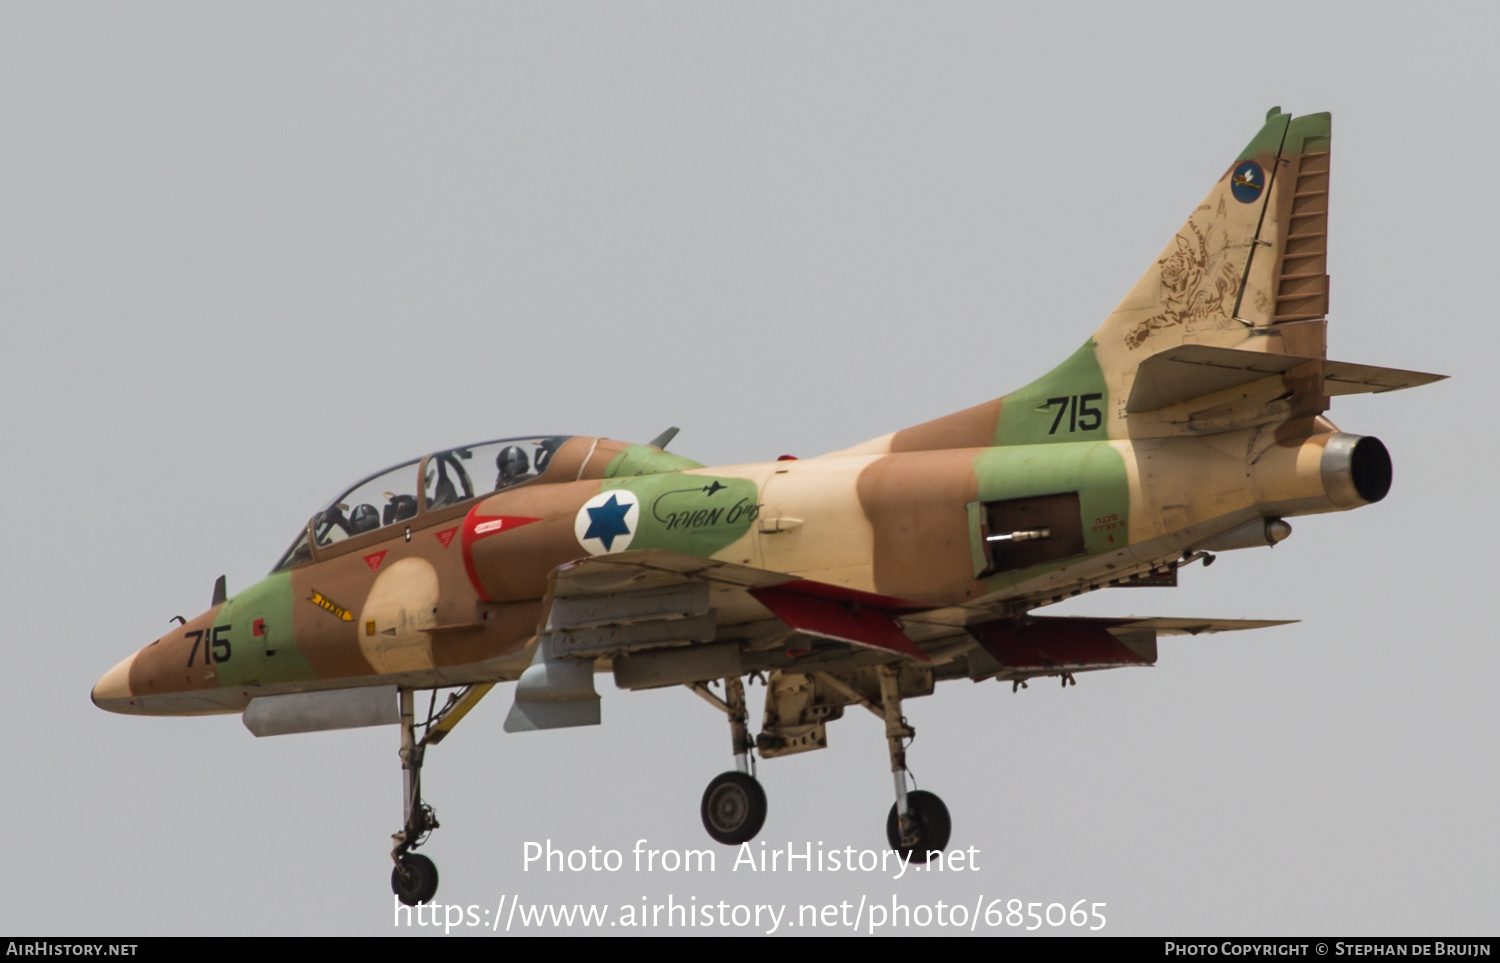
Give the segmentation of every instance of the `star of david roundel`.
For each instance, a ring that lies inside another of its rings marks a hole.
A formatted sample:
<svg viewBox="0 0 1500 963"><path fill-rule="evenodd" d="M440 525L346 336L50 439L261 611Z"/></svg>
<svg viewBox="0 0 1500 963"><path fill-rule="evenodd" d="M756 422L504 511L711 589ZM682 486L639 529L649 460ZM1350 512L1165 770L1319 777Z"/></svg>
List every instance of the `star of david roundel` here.
<svg viewBox="0 0 1500 963"><path fill-rule="evenodd" d="M638 529L640 512L639 501L635 494L627 490L615 489L603 492L589 499L579 511L575 519L575 535L580 545L591 555L609 554L626 551Z"/></svg>

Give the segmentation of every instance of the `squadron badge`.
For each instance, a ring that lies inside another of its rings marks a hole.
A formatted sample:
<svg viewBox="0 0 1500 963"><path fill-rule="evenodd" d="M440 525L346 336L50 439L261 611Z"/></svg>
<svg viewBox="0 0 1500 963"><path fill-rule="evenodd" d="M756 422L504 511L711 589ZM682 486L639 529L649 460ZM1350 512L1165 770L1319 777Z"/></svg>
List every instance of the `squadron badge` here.
<svg viewBox="0 0 1500 963"><path fill-rule="evenodd" d="M1237 165L1231 178L1231 189L1234 197L1240 202L1248 203L1258 200L1262 195L1265 185L1265 175L1261 166L1253 160L1246 160Z"/></svg>

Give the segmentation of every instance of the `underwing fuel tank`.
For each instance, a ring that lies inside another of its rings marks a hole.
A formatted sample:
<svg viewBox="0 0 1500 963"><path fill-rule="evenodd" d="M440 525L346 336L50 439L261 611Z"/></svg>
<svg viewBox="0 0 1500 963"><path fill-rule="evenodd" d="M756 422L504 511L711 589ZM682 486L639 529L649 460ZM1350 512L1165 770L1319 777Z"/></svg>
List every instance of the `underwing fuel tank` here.
<svg viewBox="0 0 1500 963"><path fill-rule="evenodd" d="M1382 500L1389 491L1392 480L1392 463L1387 449L1379 439L1340 432L1312 435L1298 443L1273 445L1253 463L1251 474L1259 505L1266 514L1283 515L1311 514L1352 509Z"/></svg>

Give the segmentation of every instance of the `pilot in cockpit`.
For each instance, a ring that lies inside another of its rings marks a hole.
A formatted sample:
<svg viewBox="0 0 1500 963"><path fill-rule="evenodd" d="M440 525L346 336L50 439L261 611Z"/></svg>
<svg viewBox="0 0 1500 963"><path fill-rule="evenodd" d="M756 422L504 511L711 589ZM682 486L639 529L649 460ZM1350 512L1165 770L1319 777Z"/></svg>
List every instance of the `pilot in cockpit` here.
<svg viewBox="0 0 1500 963"><path fill-rule="evenodd" d="M496 462L498 474L495 486L496 492L531 477L529 472L530 464L527 454L521 447L512 445L502 449L497 456Z"/></svg>

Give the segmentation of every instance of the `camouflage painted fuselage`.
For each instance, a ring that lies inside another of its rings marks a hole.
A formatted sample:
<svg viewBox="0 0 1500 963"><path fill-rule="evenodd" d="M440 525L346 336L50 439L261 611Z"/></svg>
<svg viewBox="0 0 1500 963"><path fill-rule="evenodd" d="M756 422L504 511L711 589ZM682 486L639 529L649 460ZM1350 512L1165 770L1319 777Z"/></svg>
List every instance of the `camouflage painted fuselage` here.
<svg viewBox="0 0 1500 963"><path fill-rule="evenodd" d="M906 610L950 609L970 615L906 628L938 661L963 657L966 623L1021 618L1035 607L1156 571L1257 520L1352 508L1384 497L1390 465L1377 441L1341 434L1323 415L1333 394L1390 388L1393 371L1326 361L1328 116L1297 118L1273 111L1264 128L1232 164L1148 271L1086 344L1043 378L1002 398L838 452L814 458L708 468L657 448L586 437L567 438L542 475L513 488L432 510L423 499L411 518L325 547L211 609L121 662L94 689L95 702L114 711L161 714L237 711L258 695L388 683L421 687L516 679L530 663L558 567L585 557L656 549L791 576L881 597ZM721 598L716 639L753 642L776 617L747 595ZM774 666L795 669L799 651L780 646Z"/></svg>

